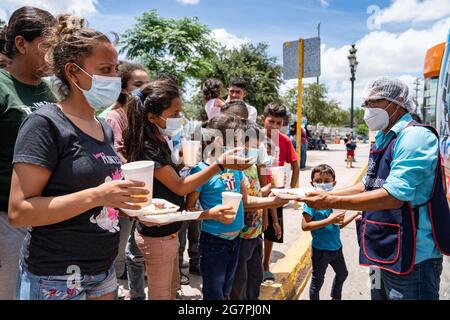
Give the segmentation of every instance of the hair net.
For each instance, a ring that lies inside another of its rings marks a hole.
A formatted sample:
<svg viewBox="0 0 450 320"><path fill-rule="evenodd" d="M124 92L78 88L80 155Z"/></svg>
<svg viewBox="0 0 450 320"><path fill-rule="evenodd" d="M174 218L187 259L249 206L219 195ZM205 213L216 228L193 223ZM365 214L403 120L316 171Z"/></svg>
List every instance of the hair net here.
<svg viewBox="0 0 450 320"><path fill-rule="evenodd" d="M408 86L404 82L400 80L395 78L390 78L384 77L376 80L370 83L367 88L363 98L365 102L370 101L378 100L382 99L390 101L405 109L409 112L414 112L416 109L416 104L411 95Z"/></svg>

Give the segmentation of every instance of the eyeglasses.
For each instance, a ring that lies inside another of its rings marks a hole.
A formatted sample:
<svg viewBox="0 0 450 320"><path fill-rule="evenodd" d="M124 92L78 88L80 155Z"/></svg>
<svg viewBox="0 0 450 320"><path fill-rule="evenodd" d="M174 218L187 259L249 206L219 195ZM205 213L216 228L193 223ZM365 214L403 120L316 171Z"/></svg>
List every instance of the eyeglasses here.
<svg viewBox="0 0 450 320"><path fill-rule="evenodd" d="M379 106L375 104L381 101L384 101L384 99L377 99L379 100L366 101L362 103L361 108L375 108L379 107Z"/></svg>

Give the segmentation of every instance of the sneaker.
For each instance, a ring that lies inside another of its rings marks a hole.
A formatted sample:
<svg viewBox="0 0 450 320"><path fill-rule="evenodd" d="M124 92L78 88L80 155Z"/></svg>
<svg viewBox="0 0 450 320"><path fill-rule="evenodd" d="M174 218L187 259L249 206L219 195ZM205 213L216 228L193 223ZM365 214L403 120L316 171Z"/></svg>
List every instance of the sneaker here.
<svg viewBox="0 0 450 320"><path fill-rule="evenodd" d="M192 274L197 275L201 275L199 266L195 265L191 266L189 268L189 273Z"/></svg>
<svg viewBox="0 0 450 320"><path fill-rule="evenodd" d="M183 285L188 285L190 284L190 280L188 276L186 274L182 273L180 273L180 284Z"/></svg>
<svg viewBox="0 0 450 320"><path fill-rule="evenodd" d="M118 289L118 300L130 300L130 295L129 290L125 289L123 285L120 285Z"/></svg>

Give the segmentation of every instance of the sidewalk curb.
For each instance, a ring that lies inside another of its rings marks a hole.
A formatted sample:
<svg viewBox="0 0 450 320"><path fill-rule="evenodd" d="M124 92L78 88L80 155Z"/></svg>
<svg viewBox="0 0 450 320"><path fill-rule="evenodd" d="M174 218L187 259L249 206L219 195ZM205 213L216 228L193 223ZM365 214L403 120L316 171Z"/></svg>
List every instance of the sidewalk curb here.
<svg viewBox="0 0 450 320"><path fill-rule="evenodd" d="M275 277L275 283L270 285L262 284L259 300L298 300L310 278L312 273L311 256L311 242L312 238L310 232L304 232L298 239L294 241L287 251L285 257L276 262L271 269ZM366 163L360 170L351 185L353 185L361 181L367 170L368 164Z"/></svg>
<svg viewBox="0 0 450 320"><path fill-rule="evenodd" d="M310 232L302 234L299 239L294 242L289 248L284 258L280 259L271 269L275 277L276 282L271 285L262 284L261 289L260 300L293 300L298 298L306 285L311 275L312 269L310 257L311 257L311 248L310 244L312 239Z"/></svg>

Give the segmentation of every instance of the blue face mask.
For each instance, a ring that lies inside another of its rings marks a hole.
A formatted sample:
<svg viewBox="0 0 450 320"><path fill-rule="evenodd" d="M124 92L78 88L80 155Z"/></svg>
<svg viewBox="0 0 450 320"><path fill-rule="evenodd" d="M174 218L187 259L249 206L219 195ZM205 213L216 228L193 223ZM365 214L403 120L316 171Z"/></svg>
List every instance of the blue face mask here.
<svg viewBox="0 0 450 320"><path fill-rule="evenodd" d="M89 90L85 90L81 88L74 82L75 86L82 92L90 106L94 109L99 109L111 106L118 98L120 94L121 90L121 77L109 77L105 76L93 75L92 76L80 67L75 64L79 69L89 76L92 80L91 88Z"/></svg>
<svg viewBox="0 0 450 320"><path fill-rule="evenodd" d="M247 153L247 157L250 157L254 159L254 160L258 160L259 156L259 149L253 148L248 148Z"/></svg>
<svg viewBox="0 0 450 320"><path fill-rule="evenodd" d="M159 117L162 119L166 121L166 127L165 129L161 128L158 126L159 131L161 135L169 137L174 137L176 136L182 131L183 127L183 118L168 118L166 119L162 117Z"/></svg>
<svg viewBox="0 0 450 320"><path fill-rule="evenodd" d="M334 183L315 183L313 184L316 189L328 192L332 191L334 187L333 184Z"/></svg>

